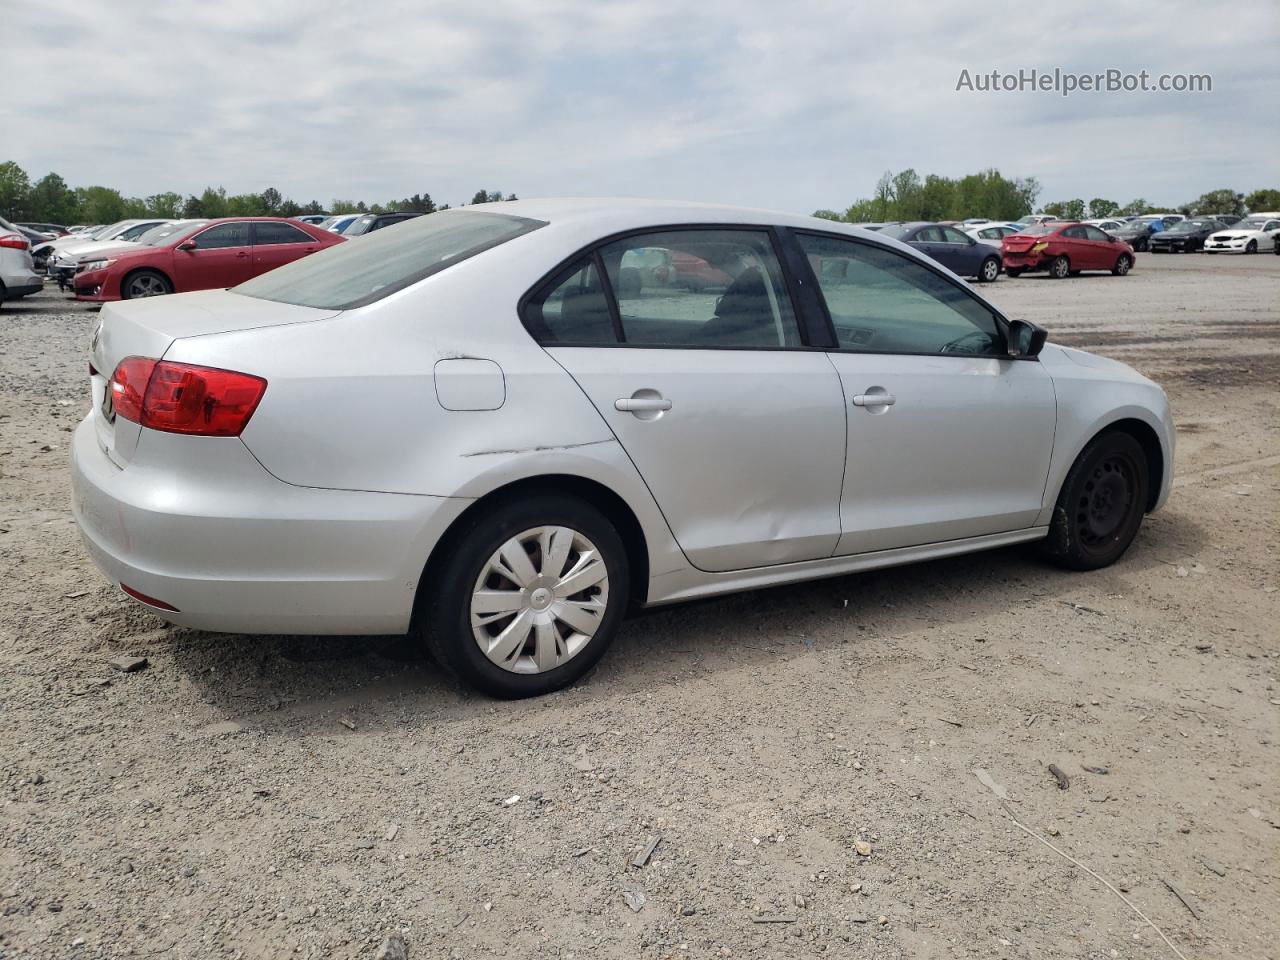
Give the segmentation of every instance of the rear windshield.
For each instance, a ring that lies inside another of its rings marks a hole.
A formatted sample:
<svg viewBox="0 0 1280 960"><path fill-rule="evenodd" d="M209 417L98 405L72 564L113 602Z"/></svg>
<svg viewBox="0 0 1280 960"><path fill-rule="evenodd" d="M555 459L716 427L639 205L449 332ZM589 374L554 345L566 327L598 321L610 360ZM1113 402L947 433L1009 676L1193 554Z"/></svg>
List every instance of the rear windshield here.
<svg viewBox="0 0 1280 960"><path fill-rule="evenodd" d="M479 211L445 211L409 220L339 244L269 272L233 288L232 292L267 300L325 309L349 309L372 303L463 260L545 225L544 221Z"/></svg>

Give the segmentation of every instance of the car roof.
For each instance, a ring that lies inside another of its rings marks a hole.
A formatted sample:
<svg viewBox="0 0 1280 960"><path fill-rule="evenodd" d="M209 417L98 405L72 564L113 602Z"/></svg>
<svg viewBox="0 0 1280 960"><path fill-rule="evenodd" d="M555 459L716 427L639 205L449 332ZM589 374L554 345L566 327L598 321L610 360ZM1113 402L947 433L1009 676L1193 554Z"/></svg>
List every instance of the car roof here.
<svg viewBox="0 0 1280 960"><path fill-rule="evenodd" d="M519 216L555 224L572 224L598 230L601 236L614 232L649 226L708 224L768 224L862 235L863 230L841 222L773 210L693 202L634 198L545 198L503 201L452 208L444 213L474 211Z"/></svg>

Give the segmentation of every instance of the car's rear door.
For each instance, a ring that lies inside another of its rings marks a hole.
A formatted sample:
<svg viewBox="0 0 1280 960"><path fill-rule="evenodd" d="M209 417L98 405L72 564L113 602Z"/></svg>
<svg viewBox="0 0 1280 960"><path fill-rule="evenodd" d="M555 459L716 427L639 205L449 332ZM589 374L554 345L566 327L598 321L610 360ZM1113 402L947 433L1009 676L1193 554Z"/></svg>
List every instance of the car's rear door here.
<svg viewBox="0 0 1280 960"><path fill-rule="evenodd" d="M231 287L253 276L253 264L251 240L251 222L245 221L215 224L188 239L195 247L184 249L185 244L178 244L174 251L173 264L176 292Z"/></svg>
<svg viewBox="0 0 1280 960"><path fill-rule="evenodd" d="M841 503L842 534L836 553L852 554L981 536L1032 527L1042 507L1056 423L1056 399L1051 379L1039 362L1007 358L1002 331L990 308L956 281L897 251L851 238L806 232L795 234L810 263L847 261L846 270L825 269L815 278L839 344L829 354L840 375L847 400L847 463Z"/></svg>
<svg viewBox="0 0 1280 960"><path fill-rule="evenodd" d="M829 557L840 539L839 502L845 455L845 412L839 377L823 351L806 347L770 229L726 226L710 228L669 228L628 235L605 243L546 282L525 304L525 325L584 390L639 470L691 564L705 571L724 571ZM712 267L698 285L622 267L645 249L702 259Z"/></svg>
<svg viewBox="0 0 1280 960"><path fill-rule="evenodd" d="M252 240L252 275L256 276L312 253L320 248L320 242L301 229L286 223L270 221L257 221L253 223Z"/></svg>

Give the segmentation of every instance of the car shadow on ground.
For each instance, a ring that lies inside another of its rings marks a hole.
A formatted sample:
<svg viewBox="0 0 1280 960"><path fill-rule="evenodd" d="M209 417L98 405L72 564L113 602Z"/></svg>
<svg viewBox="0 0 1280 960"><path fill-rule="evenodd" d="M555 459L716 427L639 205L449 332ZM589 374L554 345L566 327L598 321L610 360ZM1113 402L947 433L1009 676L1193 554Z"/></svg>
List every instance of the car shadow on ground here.
<svg viewBox="0 0 1280 960"><path fill-rule="evenodd" d="M555 695L579 703L641 695L658 684L679 683L729 670L767 668L818 644L848 643L856 656L859 642L933 627L955 631L992 614L1043 604L1073 605L1081 594L1105 581L1108 590L1124 592L1124 583L1153 568L1196 554L1205 542L1205 529L1187 515L1167 511L1148 520L1131 551L1116 566L1094 573L1071 573L1048 565L1023 546L742 593L640 612L626 621L605 659L568 692ZM489 711L495 702L460 685L431 661L413 637L287 636L222 635L171 627L159 633L158 642L220 721L231 721L289 737L331 732L345 713L358 713L362 728L395 727L406 715L450 720Z"/></svg>

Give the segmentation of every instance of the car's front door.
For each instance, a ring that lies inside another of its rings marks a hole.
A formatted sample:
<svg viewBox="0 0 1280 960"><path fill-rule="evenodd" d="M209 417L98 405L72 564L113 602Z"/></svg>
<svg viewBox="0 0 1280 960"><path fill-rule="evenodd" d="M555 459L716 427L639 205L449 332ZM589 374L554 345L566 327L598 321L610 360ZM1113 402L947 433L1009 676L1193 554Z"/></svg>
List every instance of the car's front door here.
<svg viewBox="0 0 1280 960"><path fill-rule="evenodd" d="M638 469L690 563L703 570L724 571L829 557L840 539L839 500L845 457L845 412L839 378L823 351L806 349L769 230L728 228L662 229L609 242L546 283L526 305L525 321L530 330L584 390ZM629 266L655 249L670 258L696 257L712 266L699 285Z"/></svg>
<svg viewBox="0 0 1280 960"><path fill-rule="evenodd" d="M1081 266L1087 269L1111 269L1119 255L1118 244L1102 230L1096 226L1085 224L1083 228L1085 235L1084 246L1089 247L1089 263Z"/></svg>
<svg viewBox="0 0 1280 960"><path fill-rule="evenodd" d="M964 287L900 253L860 241L819 234L796 234L810 262L846 260L846 269L821 271L816 280L832 322L838 347L829 354L839 372L847 399L848 453L841 505L842 534L836 553L851 554L974 537L1031 527L1042 507L1055 429L1056 405L1053 383L1040 362L1009 359L993 311Z"/></svg>
<svg viewBox="0 0 1280 960"><path fill-rule="evenodd" d="M178 292L231 287L251 278L253 274L252 252L249 222L229 222L211 226L178 245L174 252L175 287ZM186 248L188 243L194 243L192 247Z"/></svg>
<svg viewBox="0 0 1280 960"><path fill-rule="evenodd" d="M957 274L964 277L976 276L986 255L985 250L978 245L976 241L954 228L944 225L937 228L942 234L942 243L937 245L939 252L934 257Z"/></svg>
<svg viewBox="0 0 1280 960"><path fill-rule="evenodd" d="M253 223L253 235L252 254L253 258L252 275L256 276L300 258L320 248L320 243L300 228L284 223L272 221L261 221Z"/></svg>

